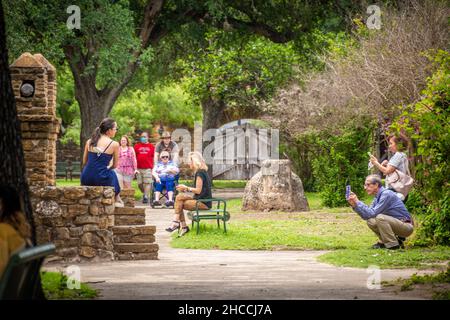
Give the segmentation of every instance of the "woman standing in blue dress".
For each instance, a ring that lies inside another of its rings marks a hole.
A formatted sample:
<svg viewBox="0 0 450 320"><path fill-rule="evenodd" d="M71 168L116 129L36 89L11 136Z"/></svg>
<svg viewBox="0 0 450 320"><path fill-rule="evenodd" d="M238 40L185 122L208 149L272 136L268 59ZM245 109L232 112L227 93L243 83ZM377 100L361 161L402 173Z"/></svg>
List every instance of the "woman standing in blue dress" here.
<svg viewBox="0 0 450 320"><path fill-rule="evenodd" d="M114 170L118 166L119 152L119 144L111 139L116 135L118 129L117 124L113 119L105 118L95 130L90 139L86 143L83 158L83 169L81 175L81 185L88 186L110 186L114 187L115 195L115 207L124 207L123 203L120 197L120 187L118 179ZM110 164L112 159L112 164Z"/></svg>

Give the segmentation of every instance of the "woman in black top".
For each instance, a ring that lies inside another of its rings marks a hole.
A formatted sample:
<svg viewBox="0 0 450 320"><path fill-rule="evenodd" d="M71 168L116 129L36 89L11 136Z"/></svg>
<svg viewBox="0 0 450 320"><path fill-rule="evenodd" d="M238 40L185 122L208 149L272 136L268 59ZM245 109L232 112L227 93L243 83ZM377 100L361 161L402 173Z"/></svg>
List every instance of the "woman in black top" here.
<svg viewBox="0 0 450 320"><path fill-rule="evenodd" d="M194 187L192 188L182 184L177 186L177 190L184 192L193 192L193 196L183 193L178 194L175 201L175 216L172 225L165 230L171 232L181 229L178 236L182 236L188 232L189 232L189 228L186 224L185 218L183 210L194 210L196 207L197 200L204 199L208 199L212 198L211 185L211 181L207 172L208 168L202 156L199 152L191 152L189 155L189 162L190 168L195 172L194 183ZM198 208L202 210L210 209L212 205L210 201L198 202Z"/></svg>

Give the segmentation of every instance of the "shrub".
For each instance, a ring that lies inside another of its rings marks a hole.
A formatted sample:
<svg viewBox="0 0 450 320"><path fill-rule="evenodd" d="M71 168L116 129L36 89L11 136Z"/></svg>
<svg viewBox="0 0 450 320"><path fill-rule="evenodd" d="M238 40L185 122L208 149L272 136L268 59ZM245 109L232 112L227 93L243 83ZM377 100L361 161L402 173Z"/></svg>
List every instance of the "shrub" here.
<svg viewBox="0 0 450 320"><path fill-rule="evenodd" d="M316 143L319 149L317 156L313 160L313 174L316 179L316 189L321 192L323 200L323 205L330 207L335 207L347 205L345 197L345 186L349 184L354 192L361 198L364 196L363 184L368 171L368 157L366 153L369 149L371 145L371 136L373 127L367 119L358 119L354 124L350 124L338 132L328 133L322 132L316 136Z"/></svg>
<svg viewBox="0 0 450 320"><path fill-rule="evenodd" d="M416 189L421 195L424 206L418 205L419 213L425 212L425 216L422 229L419 234L423 241L430 240L432 243L450 245L450 184L449 180L450 174L450 169L448 162L450 155L450 53L440 50L432 55L428 54L429 58L433 60L435 71L432 76L427 79L427 87L422 93L422 99L416 103L404 107L401 115L397 117L391 126L392 132L401 132L410 136L415 147L413 153L416 158L416 179L417 185ZM417 201L413 197L412 204L417 205Z"/></svg>

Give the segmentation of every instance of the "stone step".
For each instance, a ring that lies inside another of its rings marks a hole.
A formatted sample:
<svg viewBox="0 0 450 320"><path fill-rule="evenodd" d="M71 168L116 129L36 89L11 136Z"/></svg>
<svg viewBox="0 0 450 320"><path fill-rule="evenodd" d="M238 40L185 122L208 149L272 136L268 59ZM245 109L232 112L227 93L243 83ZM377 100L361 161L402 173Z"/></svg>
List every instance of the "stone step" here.
<svg viewBox="0 0 450 320"><path fill-rule="evenodd" d="M120 193L121 198L124 203L126 207L135 207L135 190L132 188L125 188L127 189L122 189Z"/></svg>
<svg viewBox="0 0 450 320"><path fill-rule="evenodd" d="M122 202L123 201L125 206L130 207L135 207L135 205L136 203L134 198L122 198Z"/></svg>
<svg viewBox="0 0 450 320"><path fill-rule="evenodd" d="M147 235L143 234L145 235L114 235L112 240L116 243L154 243L155 241L155 236L153 235Z"/></svg>
<svg viewBox="0 0 450 320"><path fill-rule="evenodd" d="M129 226L123 225L125 226L114 226L112 229L114 235L138 235L149 234L151 235L156 233L156 226L150 226L152 225L146 226L134 226L136 225Z"/></svg>
<svg viewBox="0 0 450 320"><path fill-rule="evenodd" d="M115 214L114 217L114 225L117 226L142 225L145 225L145 214L133 215L121 215Z"/></svg>
<svg viewBox="0 0 450 320"><path fill-rule="evenodd" d="M127 253L117 254L117 259L120 260L158 260L158 252L146 253L135 253L129 252Z"/></svg>
<svg viewBox="0 0 450 320"><path fill-rule="evenodd" d="M147 208L126 207L121 207L123 208L117 207L116 206L114 213L116 215L145 215L145 209Z"/></svg>
<svg viewBox="0 0 450 320"><path fill-rule="evenodd" d="M134 197L135 193L135 190L132 188L123 188L125 189L121 189L120 193L121 197Z"/></svg>
<svg viewBox="0 0 450 320"><path fill-rule="evenodd" d="M115 243L151 243L155 242L155 237L154 235L156 231L156 226L118 226L113 228L113 234L114 234L113 238Z"/></svg>
<svg viewBox="0 0 450 320"><path fill-rule="evenodd" d="M115 243L114 245L114 249L118 254L137 253L157 253L159 248L158 244L154 243Z"/></svg>

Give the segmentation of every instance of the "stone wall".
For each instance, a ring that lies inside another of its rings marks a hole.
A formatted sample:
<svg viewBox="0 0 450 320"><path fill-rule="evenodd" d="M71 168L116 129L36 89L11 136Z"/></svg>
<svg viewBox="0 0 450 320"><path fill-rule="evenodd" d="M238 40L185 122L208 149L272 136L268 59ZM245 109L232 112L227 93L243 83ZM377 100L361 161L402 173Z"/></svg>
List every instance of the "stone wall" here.
<svg viewBox="0 0 450 320"><path fill-rule="evenodd" d="M120 195L123 202L126 207L135 207L135 190L132 188L129 188L125 189L121 189Z"/></svg>
<svg viewBox="0 0 450 320"><path fill-rule="evenodd" d="M112 228L114 224L114 191L112 187L49 187L31 187L31 195L37 234L38 244L53 242L57 247L56 253L50 260L61 260L65 262L73 262L107 260L115 259Z"/></svg>
<svg viewBox="0 0 450 320"><path fill-rule="evenodd" d="M56 143L56 161L59 162L64 162L68 161L75 162L81 162L81 155L80 146L78 146L70 140L66 145L64 145L58 140Z"/></svg>

